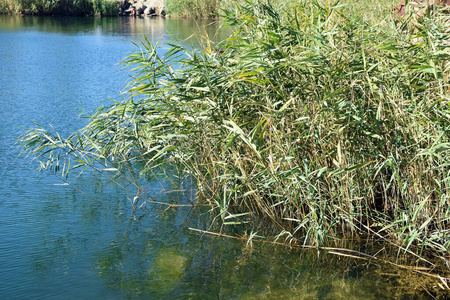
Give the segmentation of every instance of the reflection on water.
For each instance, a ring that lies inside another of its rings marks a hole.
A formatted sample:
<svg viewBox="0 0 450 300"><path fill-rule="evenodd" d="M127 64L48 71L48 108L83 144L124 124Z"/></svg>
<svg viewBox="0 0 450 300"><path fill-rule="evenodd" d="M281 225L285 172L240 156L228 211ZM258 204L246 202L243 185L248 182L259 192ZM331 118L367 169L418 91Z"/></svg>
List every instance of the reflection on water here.
<svg viewBox="0 0 450 300"><path fill-rule="evenodd" d="M158 18L116 18L20 17L0 16L0 123L0 265L0 299L173 299L339 299L422 298L412 285L405 285L405 274L383 275L396 272L382 267L325 255L318 261L316 251L300 251L264 244L249 248L239 241L198 235L187 228L220 230L211 226L209 209L170 208L148 205L146 214L140 211L134 216L130 202L133 196L97 175L89 172L69 179L71 183L99 201L101 205L45 172L37 176L34 164L18 156L15 140L34 120L44 125L51 124L65 135L81 126L88 120L78 118L80 110L93 111L96 107L109 103L108 97L119 99L127 77L117 63L135 48L134 44L144 32L152 42L164 43L170 40L170 33L183 40L196 31L214 36L217 26L202 29L202 24L193 21ZM157 181L146 181L140 178L157 201L189 203L182 193L166 194ZM407 288L393 289L398 282ZM183 187L191 191L188 180Z"/></svg>
<svg viewBox="0 0 450 300"><path fill-rule="evenodd" d="M178 40L182 40L186 39L195 33L202 35L206 34L213 38L220 40L226 37L226 31L222 31L218 33L219 24L215 21L209 20L198 20L180 19L182 20L158 17L139 17L135 18L125 17L87 17L83 18L67 16L55 16L50 18L42 16L10 16L0 15L0 30L11 32L28 30L42 32L52 32L60 34L92 34L102 35L131 36L138 39L144 34L151 39L159 39L165 35L172 35Z"/></svg>

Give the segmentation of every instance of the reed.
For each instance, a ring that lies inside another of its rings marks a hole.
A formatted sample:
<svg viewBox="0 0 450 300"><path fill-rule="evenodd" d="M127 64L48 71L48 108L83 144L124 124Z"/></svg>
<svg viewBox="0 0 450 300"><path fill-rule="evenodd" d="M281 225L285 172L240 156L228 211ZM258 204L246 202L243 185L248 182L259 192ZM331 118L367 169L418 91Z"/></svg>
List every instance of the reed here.
<svg viewBox="0 0 450 300"><path fill-rule="evenodd" d="M117 16L119 12L119 1L113 0L58 0L54 1L38 0L0 0L0 13L7 14L45 15L85 15L108 16Z"/></svg>
<svg viewBox="0 0 450 300"><path fill-rule="evenodd" d="M210 18L217 18L220 12L222 1L216 0L167 0L167 12L169 16L183 18L207 19Z"/></svg>
<svg viewBox="0 0 450 300"><path fill-rule="evenodd" d="M234 33L225 43L215 44L206 37L202 39L202 50L189 50L174 42L163 55L145 38L138 51L124 59L124 65L133 69L133 80L128 87L128 99L98 110L88 126L66 138L39 128L30 130L21 137L23 151L42 160L42 167L67 174L72 168L92 166L96 161L117 168L127 163L140 162L148 171L170 163L197 179L199 201L209 201L215 208L218 223L229 224L265 220L277 229L279 240L319 247L339 238L365 237L382 238L418 255L432 254L445 260L450 244L449 220L450 160L449 44L449 23L444 15L438 14L431 18L395 22L386 17L381 23L354 13L336 3L309 1L290 2L275 8L268 2L248 1L236 10L226 11L223 17L224 25L235 29Z"/></svg>

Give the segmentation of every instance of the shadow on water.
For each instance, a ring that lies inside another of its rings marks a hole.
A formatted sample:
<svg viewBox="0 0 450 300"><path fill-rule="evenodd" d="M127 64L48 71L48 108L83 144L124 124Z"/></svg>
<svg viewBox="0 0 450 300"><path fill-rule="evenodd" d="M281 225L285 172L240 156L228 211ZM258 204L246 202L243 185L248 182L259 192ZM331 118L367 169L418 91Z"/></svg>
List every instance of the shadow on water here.
<svg viewBox="0 0 450 300"><path fill-rule="evenodd" d="M276 245L254 243L252 248L242 241L198 234L188 228L194 228L219 232L218 224L213 224L209 207L189 207L171 208L149 202L146 210L133 213L128 195L104 179L91 175L79 177L77 184L85 187L87 193L106 195L104 205L100 206L88 201L76 201L76 191L67 201L70 205L47 204L35 212L39 218L50 220L56 215L72 215L69 220L50 222L44 232L53 232L52 226L60 227L57 236L42 236L41 252L32 256L34 271L41 279L55 281L55 276L67 272L80 272L90 268L89 276L96 278L104 291L102 296L107 294L109 298L148 299L365 299L427 299L431 296L419 285L427 282L421 276L389 266L337 256L321 252L319 256L315 249L309 250L297 249ZM156 201L166 203L189 204L185 195L195 194L195 186L187 179L182 182L186 190L182 192L166 193L159 183L142 175L141 182L147 186ZM379 245L374 244L358 250L376 252ZM161 181L170 191L173 179ZM396 248L390 255L386 251L386 256L396 257ZM235 235L233 228L229 228L227 233ZM439 295L439 288L429 291ZM96 183L89 186L87 181ZM76 265L81 260L83 266Z"/></svg>
<svg viewBox="0 0 450 300"><path fill-rule="evenodd" d="M34 272L44 278L65 271L73 271L78 252L91 253L92 259L90 267L103 286L113 297L133 299L350 299L429 299L428 295L417 286L417 276L389 267L321 253L318 259L316 250L290 249L282 246L259 244L250 247L244 242L228 239L199 235L188 229L189 227L218 230L211 222L210 214L206 208L169 208L151 204L146 212L133 215L128 202L123 200L94 210L94 216L83 220L83 226L88 226L91 233L87 237L79 236L69 228L61 232L62 236L53 240L43 239L42 249L46 253L32 257L35 267ZM163 202L171 201L162 193L156 200ZM52 257L42 262L41 256ZM78 213L84 214L83 208Z"/></svg>

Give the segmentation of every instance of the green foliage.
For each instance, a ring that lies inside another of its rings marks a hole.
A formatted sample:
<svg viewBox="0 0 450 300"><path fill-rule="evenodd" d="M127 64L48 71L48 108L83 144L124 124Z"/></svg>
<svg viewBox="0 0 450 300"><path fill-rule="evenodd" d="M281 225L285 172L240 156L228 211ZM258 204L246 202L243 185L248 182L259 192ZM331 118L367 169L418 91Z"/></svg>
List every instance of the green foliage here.
<svg viewBox="0 0 450 300"><path fill-rule="evenodd" d="M29 14L52 15L101 15L105 16L112 15L110 16L118 15L119 9L119 2L114 0L34 0L0 0L0 13L15 14Z"/></svg>
<svg viewBox="0 0 450 300"><path fill-rule="evenodd" d="M92 2L94 13L96 15L113 16L118 14L119 10L119 2L115 0L91 0Z"/></svg>
<svg viewBox="0 0 450 300"><path fill-rule="evenodd" d="M449 248L450 135L449 72L449 24L442 15L407 24L371 23L335 4L323 5L317 2L303 1L276 9L267 2L248 2L237 10L224 12L224 23L237 30L225 44L215 45L205 37L201 51L188 49L176 44L170 44L170 49L162 55L146 39L139 50L125 59L125 65L133 68L134 79L129 86L130 99L98 111L86 127L65 140L42 129L32 129L23 136L24 151L41 158L45 168L68 172L76 161L79 166L93 165L95 161L118 165L139 160L148 171L165 163L177 164L198 181L198 196L215 204L221 221L243 221L242 217L269 220L286 239L319 246L337 237L362 235L381 236L418 253L427 248L446 256Z"/></svg>
<svg viewBox="0 0 450 300"><path fill-rule="evenodd" d="M221 1L217 0L167 0L167 11L169 15L177 17L202 18L214 18L218 16L221 4Z"/></svg>

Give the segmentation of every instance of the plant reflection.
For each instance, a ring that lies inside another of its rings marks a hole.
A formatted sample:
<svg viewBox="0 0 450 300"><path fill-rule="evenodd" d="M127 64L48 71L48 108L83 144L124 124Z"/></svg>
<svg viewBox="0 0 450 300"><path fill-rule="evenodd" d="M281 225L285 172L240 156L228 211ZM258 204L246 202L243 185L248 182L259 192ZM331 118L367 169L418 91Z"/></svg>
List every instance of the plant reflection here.
<svg viewBox="0 0 450 300"><path fill-rule="evenodd" d="M50 18L41 16L12 16L0 15L0 30L9 31L18 31L24 28L31 28L36 31L62 33L71 35L74 34L92 33L100 35L114 35L133 36L138 40L142 39L143 34L152 39L159 39L166 35L172 35L178 40L184 40L190 37L193 32L197 32L201 35L207 34L211 39L222 40L228 35L225 30L218 32L219 24L210 20L186 20L168 19L160 17L156 18L144 17L137 18L95 17L61 17L55 16Z"/></svg>

